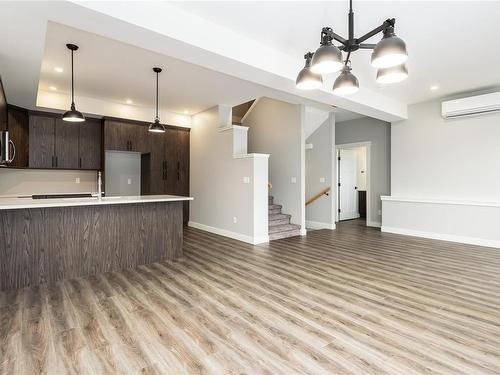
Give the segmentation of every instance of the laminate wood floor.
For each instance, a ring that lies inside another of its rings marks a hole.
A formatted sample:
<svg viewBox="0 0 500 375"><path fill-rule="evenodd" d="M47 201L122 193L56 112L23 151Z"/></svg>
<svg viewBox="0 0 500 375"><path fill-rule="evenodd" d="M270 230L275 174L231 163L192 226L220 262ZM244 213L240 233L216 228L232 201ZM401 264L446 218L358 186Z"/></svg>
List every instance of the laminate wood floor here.
<svg viewBox="0 0 500 375"><path fill-rule="evenodd" d="M290 238L259 246L253 246L190 228L185 231L184 258L174 263L158 263L137 269L66 281L51 287L30 288L0 294L0 374L134 374L138 373L185 374L418 374L427 373L456 374L500 374L500 250L387 234L360 225L355 221L340 224L336 231L317 230L304 237Z"/></svg>

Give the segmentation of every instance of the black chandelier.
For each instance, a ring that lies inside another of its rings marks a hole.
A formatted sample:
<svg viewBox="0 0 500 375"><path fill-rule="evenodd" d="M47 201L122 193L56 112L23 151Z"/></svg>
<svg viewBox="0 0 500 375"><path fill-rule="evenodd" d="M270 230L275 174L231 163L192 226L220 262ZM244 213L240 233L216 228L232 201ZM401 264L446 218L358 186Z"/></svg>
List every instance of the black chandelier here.
<svg viewBox="0 0 500 375"><path fill-rule="evenodd" d="M336 79L333 88L333 92L338 95L347 95L359 91L359 81L352 72L350 58L352 52L362 49L373 50L371 57L371 65L377 69L376 82L383 84L400 82L408 77L408 71L405 63L408 58L405 42L394 34L395 18L388 19L378 27L358 38L354 38L354 14L352 8L352 0L350 0L350 8L348 18L348 40L337 34L329 27L324 27L321 32L320 47L313 53L309 52L304 55L305 60L305 66L299 73L296 80L296 85L298 89L309 90L319 88L323 82L322 75L341 71ZM376 44L363 43L380 32L384 33L383 38ZM337 47L333 43L333 39L341 44ZM346 52L347 56L344 61L342 52Z"/></svg>

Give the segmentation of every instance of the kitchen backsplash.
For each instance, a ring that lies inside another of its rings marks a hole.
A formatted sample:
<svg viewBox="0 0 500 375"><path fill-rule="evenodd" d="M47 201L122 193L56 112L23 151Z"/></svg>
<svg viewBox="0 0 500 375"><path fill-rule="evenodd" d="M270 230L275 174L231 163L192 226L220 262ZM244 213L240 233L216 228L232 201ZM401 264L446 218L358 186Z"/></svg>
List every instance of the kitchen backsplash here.
<svg viewBox="0 0 500 375"><path fill-rule="evenodd" d="M93 192L97 191L96 183L97 179L97 171L57 170L10 169L4 168L0 168L0 197L5 196L28 195L50 193L74 193Z"/></svg>

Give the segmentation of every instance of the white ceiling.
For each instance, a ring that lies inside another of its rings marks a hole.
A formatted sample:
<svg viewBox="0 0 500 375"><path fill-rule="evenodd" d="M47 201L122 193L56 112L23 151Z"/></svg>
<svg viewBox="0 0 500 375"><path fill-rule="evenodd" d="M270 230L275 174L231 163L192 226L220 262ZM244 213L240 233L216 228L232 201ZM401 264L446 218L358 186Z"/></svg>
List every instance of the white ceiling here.
<svg viewBox="0 0 500 375"><path fill-rule="evenodd" d="M360 36L383 22L387 18L396 18L396 33L406 41L409 53L409 78L401 84L382 86L375 83L375 70L369 65L370 51L356 51L352 57L353 72L358 76L361 85L387 96L408 103L412 103L465 91L489 87L500 83L498 68L500 64L500 54L495 47L497 43L496 39L500 34L500 2L486 1L354 1L355 23L355 36ZM346 36L348 4L346 0L323 2L297 2L287 1L265 2L177 2L176 6L263 43L292 56L301 57L306 51L314 51L318 46L321 27L330 25L339 35ZM439 90L430 91L431 85L439 85ZM368 40L376 44L380 36Z"/></svg>

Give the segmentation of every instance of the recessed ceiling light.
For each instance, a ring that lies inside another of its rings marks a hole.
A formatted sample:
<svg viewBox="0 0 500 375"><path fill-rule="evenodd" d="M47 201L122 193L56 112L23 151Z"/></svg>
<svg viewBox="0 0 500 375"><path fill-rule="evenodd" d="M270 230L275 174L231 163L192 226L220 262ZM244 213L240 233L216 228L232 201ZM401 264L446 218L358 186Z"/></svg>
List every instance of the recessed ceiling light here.
<svg viewBox="0 0 500 375"><path fill-rule="evenodd" d="M133 104L133 101L131 99L127 99L126 102L126 104Z"/></svg>
<svg viewBox="0 0 500 375"><path fill-rule="evenodd" d="M63 68L59 67L54 67L54 71L59 72L57 73L61 73L65 70Z"/></svg>
<svg viewBox="0 0 500 375"><path fill-rule="evenodd" d="M440 87L436 85L432 85L431 87L430 85L430 90L433 91L440 89L438 88Z"/></svg>
<svg viewBox="0 0 500 375"><path fill-rule="evenodd" d="M184 114L189 114L189 111L188 110L184 110Z"/></svg>
<svg viewBox="0 0 500 375"><path fill-rule="evenodd" d="M55 86L51 86L50 85L49 90L53 91L57 91L57 88Z"/></svg>

